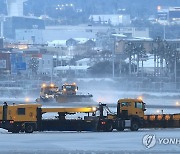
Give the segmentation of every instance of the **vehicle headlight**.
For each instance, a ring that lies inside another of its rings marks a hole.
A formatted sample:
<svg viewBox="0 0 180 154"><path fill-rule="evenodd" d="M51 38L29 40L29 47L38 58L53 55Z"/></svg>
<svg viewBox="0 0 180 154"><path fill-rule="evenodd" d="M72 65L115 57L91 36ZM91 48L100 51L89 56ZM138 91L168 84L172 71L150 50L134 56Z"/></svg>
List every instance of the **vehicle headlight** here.
<svg viewBox="0 0 180 154"><path fill-rule="evenodd" d="M98 109L96 107L92 107L92 110L95 111Z"/></svg>

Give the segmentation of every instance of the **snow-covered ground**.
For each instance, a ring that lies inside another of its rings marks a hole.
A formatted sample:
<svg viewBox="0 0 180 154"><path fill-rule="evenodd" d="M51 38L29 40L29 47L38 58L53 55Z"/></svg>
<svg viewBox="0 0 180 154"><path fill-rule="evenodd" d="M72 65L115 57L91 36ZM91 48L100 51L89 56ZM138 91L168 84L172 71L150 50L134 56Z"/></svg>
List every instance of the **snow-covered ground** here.
<svg viewBox="0 0 180 154"><path fill-rule="evenodd" d="M169 154L176 153L180 153L180 144L172 145L166 144L161 144L161 145L157 142L155 146L149 149L146 149L142 142L143 138L146 134L156 135L156 141L160 138L180 138L180 129L143 129L136 132L132 132L127 130L123 132L115 132L117 131L107 133L103 132L36 132L32 134L11 134L6 131L1 129L0 132L0 153L32 153L36 154L38 153L49 154L47 153L70 154L78 153L81 154L111 154L115 153L119 154L120 152L125 153L171 153Z"/></svg>

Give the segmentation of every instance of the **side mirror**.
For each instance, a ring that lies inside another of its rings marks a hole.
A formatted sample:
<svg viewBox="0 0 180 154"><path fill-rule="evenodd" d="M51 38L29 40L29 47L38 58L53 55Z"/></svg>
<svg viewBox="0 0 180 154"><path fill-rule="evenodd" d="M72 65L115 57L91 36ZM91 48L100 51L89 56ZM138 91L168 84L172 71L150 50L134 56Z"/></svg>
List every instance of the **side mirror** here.
<svg viewBox="0 0 180 154"><path fill-rule="evenodd" d="M145 104L143 101L143 111L146 111Z"/></svg>
<svg viewBox="0 0 180 154"><path fill-rule="evenodd" d="M62 85L62 89L63 91L63 87Z"/></svg>

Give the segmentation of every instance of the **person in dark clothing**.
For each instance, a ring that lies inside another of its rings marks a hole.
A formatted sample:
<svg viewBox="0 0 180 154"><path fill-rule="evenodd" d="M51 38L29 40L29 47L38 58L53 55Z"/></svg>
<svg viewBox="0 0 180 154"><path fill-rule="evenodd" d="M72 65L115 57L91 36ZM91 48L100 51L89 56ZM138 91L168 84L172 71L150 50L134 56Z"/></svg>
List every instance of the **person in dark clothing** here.
<svg viewBox="0 0 180 154"><path fill-rule="evenodd" d="M4 106L8 106L7 102L4 102L3 104Z"/></svg>

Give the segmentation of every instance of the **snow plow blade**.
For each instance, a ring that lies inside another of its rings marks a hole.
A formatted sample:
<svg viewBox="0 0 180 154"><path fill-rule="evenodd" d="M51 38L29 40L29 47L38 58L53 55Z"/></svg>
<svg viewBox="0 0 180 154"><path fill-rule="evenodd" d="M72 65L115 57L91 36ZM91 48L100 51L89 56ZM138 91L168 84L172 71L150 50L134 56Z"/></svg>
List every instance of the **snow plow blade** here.
<svg viewBox="0 0 180 154"><path fill-rule="evenodd" d="M94 96L92 94L84 95L66 95L60 94L55 96L56 102L62 103L65 102L79 102L88 101L88 102L92 100L91 98Z"/></svg>
<svg viewBox="0 0 180 154"><path fill-rule="evenodd" d="M180 128L180 114L160 114L156 115L145 115L144 118L144 126L142 127L147 128Z"/></svg>

